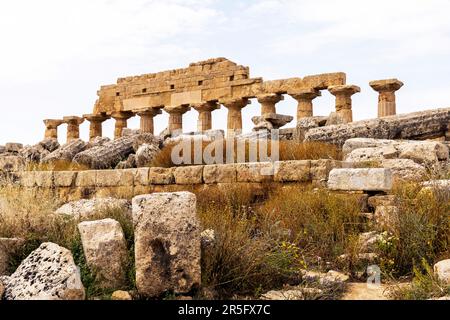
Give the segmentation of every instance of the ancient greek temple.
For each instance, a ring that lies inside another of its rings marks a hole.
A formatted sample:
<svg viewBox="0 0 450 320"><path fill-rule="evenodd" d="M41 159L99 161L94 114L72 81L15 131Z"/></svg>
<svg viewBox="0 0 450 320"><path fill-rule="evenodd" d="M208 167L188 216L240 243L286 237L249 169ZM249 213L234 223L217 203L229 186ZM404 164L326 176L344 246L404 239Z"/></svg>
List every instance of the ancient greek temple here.
<svg viewBox="0 0 450 320"><path fill-rule="evenodd" d="M63 124L67 125L67 141L79 138L79 126L86 120L90 122L90 140L102 136L102 122L112 118L115 122L115 138L120 137L130 117L140 116L140 132L154 133L154 118L166 111L169 115L168 129L172 132L183 130L183 114L194 108L198 113L197 131L202 132L212 129L212 113L223 106L227 109L227 129L230 134L242 133L242 109L251 103L251 99L255 99L261 104L261 117L280 127L292 120L277 114L277 104L283 100L286 94L291 96L298 102L297 111L297 121L314 115L313 100L321 96L321 90L328 90L335 98L335 112L343 123L353 122L352 107L352 96L360 91L359 86L346 84L346 74L341 72L306 76L302 78L294 78L266 81L261 78L251 78L248 67L242 66L224 58L217 58L191 64L186 68L123 78L119 78L116 84L103 86L97 91L98 97L93 112L82 116L69 116L62 119L45 119L45 138L58 138L58 127ZM378 118L396 114L395 92L404 84L396 79L372 81L370 86L379 93Z"/></svg>

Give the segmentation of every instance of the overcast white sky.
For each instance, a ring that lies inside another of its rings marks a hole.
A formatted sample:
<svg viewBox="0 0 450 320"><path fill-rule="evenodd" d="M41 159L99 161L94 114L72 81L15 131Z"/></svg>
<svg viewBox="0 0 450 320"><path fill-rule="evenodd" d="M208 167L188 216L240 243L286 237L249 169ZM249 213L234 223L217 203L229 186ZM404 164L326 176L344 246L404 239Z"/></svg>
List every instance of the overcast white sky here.
<svg viewBox="0 0 450 320"><path fill-rule="evenodd" d="M269 0L265 1L187 0L150 1L142 0L79 0L75 1L55 0L1 0L0 5L0 86L2 115L0 119L0 143L15 141L26 143L35 143L42 139L44 131L43 119L91 113L99 85L114 83L118 77L160 71L187 66L191 62L222 56L241 64L250 66L251 76L275 79L328 72L342 71L347 73L348 83L359 85L363 92L354 96L354 119L372 118L376 116L377 94L367 85L370 80L397 77L406 84L397 94L399 113L450 106L450 0L379 0L375 1L341 0ZM334 109L334 102L331 96L324 92L324 96L315 100L316 115L327 115ZM249 131L252 126L250 118L260 111L256 101L244 111L244 127ZM278 105L278 113L295 115L295 102L289 97ZM213 128L226 128L226 109L213 112ZM186 132L195 130L197 114L192 110L184 118ZM167 125L167 116L158 116L155 129L161 132ZM105 122L105 135L111 136L113 132L113 120ZM88 138L88 122L82 125L82 138ZM65 142L65 127L60 126L60 141ZM138 127L138 117L129 121L129 127Z"/></svg>

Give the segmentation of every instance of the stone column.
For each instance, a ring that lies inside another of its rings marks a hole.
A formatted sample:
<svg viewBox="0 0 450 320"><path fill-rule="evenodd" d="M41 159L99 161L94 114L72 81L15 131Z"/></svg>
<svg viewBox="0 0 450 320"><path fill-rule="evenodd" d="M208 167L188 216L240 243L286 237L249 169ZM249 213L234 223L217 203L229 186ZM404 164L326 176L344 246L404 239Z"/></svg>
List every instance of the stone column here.
<svg viewBox="0 0 450 320"><path fill-rule="evenodd" d="M225 100L220 103L225 106L228 110L227 123L227 136L229 137L243 133L242 132L242 114L241 110L246 106L252 102L246 98L237 98L239 99Z"/></svg>
<svg viewBox="0 0 450 320"><path fill-rule="evenodd" d="M63 118L64 123L68 124L67 129L67 142L69 142L73 140L79 139L80 136L79 127L84 121L84 118L79 117L75 116L69 116Z"/></svg>
<svg viewBox="0 0 450 320"><path fill-rule="evenodd" d="M195 110L199 112L199 115L197 125L197 129L200 133L201 132L213 129L212 128L212 111L213 111L220 108L220 106L217 101L210 101L205 103L193 104L192 106Z"/></svg>
<svg viewBox="0 0 450 320"><path fill-rule="evenodd" d="M279 94L263 94L265 95L260 95L256 98L261 105L261 115L273 114L277 114L275 104L285 99L284 98L283 96Z"/></svg>
<svg viewBox="0 0 450 320"><path fill-rule="evenodd" d="M336 97L336 113L342 118L345 123L349 123L353 121L352 110L352 95L356 93L360 92L360 87L353 85L340 85L336 86L332 86L328 88L329 92Z"/></svg>
<svg viewBox="0 0 450 320"><path fill-rule="evenodd" d="M46 119L42 121L44 122L46 129L44 138L46 139L50 138L51 139L58 139L58 132L57 130L58 126L59 126L65 122L62 120L50 119Z"/></svg>
<svg viewBox="0 0 450 320"><path fill-rule="evenodd" d="M172 133L177 131L182 132L183 128L183 123L182 118L184 113L185 113L191 109L188 105L180 105L178 106L168 106L164 108L164 112L165 110L169 115L169 131Z"/></svg>
<svg viewBox="0 0 450 320"><path fill-rule="evenodd" d="M162 111L158 108L151 108L149 109L144 111L138 112L137 113L140 117L140 127L141 133L149 133L154 134L154 117L159 114L162 114Z"/></svg>
<svg viewBox="0 0 450 320"><path fill-rule="evenodd" d="M102 137L102 123L110 118L109 116L98 114L86 114L88 115L83 115L84 119L85 119L90 122L89 138L91 142L95 137Z"/></svg>
<svg viewBox="0 0 450 320"><path fill-rule="evenodd" d="M115 125L114 138L117 139L121 137L122 136L122 132L124 128L127 128L127 120L135 115L131 112L120 111L122 112L116 112L112 113L112 117L115 121Z"/></svg>
<svg viewBox="0 0 450 320"><path fill-rule="evenodd" d="M317 97L321 96L321 92L317 90L313 89L305 89L292 93L288 94L293 97L298 102L297 113L297 121L303 118L312 117L313 115L313 105L312 100L313 100Z"/></svg>
<svg viewBox="0 0 450 320"><path fill-rule="evenodd" d="M397 79L388 79L384 80L380 80L372 81L369 84L373 89L379 93L378 106L378 118L387 116L396 115L396 99L395 92L400 89L403 85L403 83Z"/></svg>

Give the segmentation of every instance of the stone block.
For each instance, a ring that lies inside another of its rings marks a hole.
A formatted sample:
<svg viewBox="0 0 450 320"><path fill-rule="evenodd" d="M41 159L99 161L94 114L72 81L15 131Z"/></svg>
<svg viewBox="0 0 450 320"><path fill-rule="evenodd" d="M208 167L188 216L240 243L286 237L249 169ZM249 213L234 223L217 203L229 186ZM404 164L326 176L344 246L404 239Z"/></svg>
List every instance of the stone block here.
<svg viewBox="0 0 450 320"><path fill-rule="evenodd" d="M310 171L311 167L311 160L294 160L292 161L283 161L275 162L274 166L275 170L274 181L279 182L309 182L311 179Z"/></svg>
<svg viewBox="0 0 450 320"><path fill-rule="evenodd" d="M237 175L237 182L260 182L258 183L264 182L268 182L273 181L274 168L272 163L268 162L259 163L255 162L256 163L240 163L236 165Z"/></svg>
<svg viewBox="0 0 450 320"><path fill-rule="evenodd" d="M355 191L388 191L392 189L392 173L390 169L380 168L365 168L361 169L333 169L330 173L328 181L328 187L332 190Z"/></svg>
<svg viewBox="0 0 450 320"><path fill-rule="evenodd" d="M197 184L201 184L203 181L203 167L205 166L199 165L197 166L193 166L179 167L174 170L174 175L176 184L185 185Z"/></svg>
<svg viewBox="0 0 450 320"><path fill-rule="evenodd" d="M135 173L134 182L135 186L148 186L149 184L149 182L150 168L138 168Z"/></svg>
<svg viewBox="0 0 450 320"><path fill-rule="evenodd" d="M237 173L235 164L219 164L217 165L208 165L204 166L203 175L203 180L206 184L223 183L233 183L237 181Z"/></svg>
<svg viewBox="0 0 450 320"><path fill-rule="evenodd" d="M167 185L174 184L175 182L174 172L174 168L166 168L152 167L151 169L150 167L149 178L149 183L155 185Z"/></svg>
<svg viewBox="0 0 450 320"><path fill-rule="evenodd" d="M53 180L53 176L54 172L52 171L35 171L35 175L34 173L35 178L35 182L37 187L39 187L50 188L54 186Z"/></svg>
<svg viewBox="0 0 450 320"><path fill-rule="evenodd" d="M96 183L96 179L97 171L93 170L89 170L85 171L79 171L76 178L75 183L76 187L95 187Z"/></svg>
<svg viewBox="0 0 450 320"><path fill-rule="evenodd" d="M77 173L76 171L55 171L54 174L54 185L57 187L70 187L74 185L76 179Z"/></svg>

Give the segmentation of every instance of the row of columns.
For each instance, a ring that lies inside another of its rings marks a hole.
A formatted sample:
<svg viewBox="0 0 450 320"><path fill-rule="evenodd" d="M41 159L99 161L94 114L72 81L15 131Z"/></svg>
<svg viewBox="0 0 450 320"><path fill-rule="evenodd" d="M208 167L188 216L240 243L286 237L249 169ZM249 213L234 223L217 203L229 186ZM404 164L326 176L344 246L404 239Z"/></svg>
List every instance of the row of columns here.
<svg viewBox="0 0 450 320"><path fill-rule="evenodd" d="M115 129L114 134L115 138L121 137L123 129L127 128L127 120L136 115L140 115L140 131L146 133L154 133L154 117L162 113L162 109L169 114L169 128L170 132L182 130L182 115L193 108L199 112L197 127L198 131L202 132L212 129L212 111L219 109L221 104L228 110L227 123L227 131L238 134L242 132L242 109L252 102L247 98L229 99L231 100L211 101L190 105L186 104L177 106L159 106L136 112L127 111L115 112L110 116L89 114L79 118L75 116L65 117L61 120L49 119L43 121L46 127L45 138L57 138L57 130L58 126L65 123L68 127L67 132L67 140L70 141L79 138L79 126L86 120L90 122L89 136L91 140L102 135L102 123L112 117L115 121ZM378 117L396 115L396 107L395 92L402 87L403 83L396 79L380 80L370 82L370 86L379 93L378 106ZM336 111L346 123L353 122L352 109L352 96L360 91L360 87L353 85L340 85L328 87L329 92L336 98L335 106ZM321 95L320 91L312 89L302 89L295 92L287 93L298 102L297 111L297 120L313 116L313 100ZM276 104L284 99L283 94L265 94L256 97L261 106L261 115L276 114Z"/></svg>

